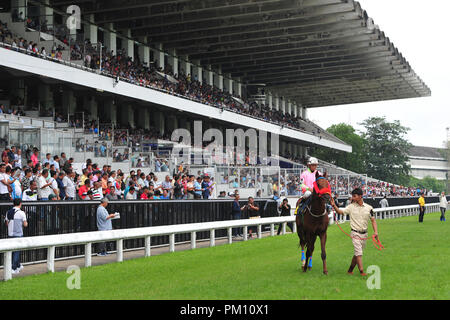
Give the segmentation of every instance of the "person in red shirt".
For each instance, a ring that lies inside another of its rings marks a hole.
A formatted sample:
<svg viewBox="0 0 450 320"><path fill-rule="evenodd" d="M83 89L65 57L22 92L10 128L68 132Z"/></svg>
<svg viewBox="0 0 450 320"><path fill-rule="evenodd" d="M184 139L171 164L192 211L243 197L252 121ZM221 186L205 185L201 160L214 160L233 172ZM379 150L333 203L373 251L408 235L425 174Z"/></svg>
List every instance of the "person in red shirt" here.
<svg viewBox="0 0 450 320"><path fill-rule="evenodd" d="M90 189L90 181L91 180L87 179L85 180L85 184L80 187L78 191L78 196L79 194L80 199L85 200L87 195L87 193Z"/></svg>
<svg viewBox="0 0 450 320"><path fill-rule="evenodd" d="M148 200L149 198L149 191L148 187L144 187L143 190L143 192L140 198L142 200Z"/></svg>

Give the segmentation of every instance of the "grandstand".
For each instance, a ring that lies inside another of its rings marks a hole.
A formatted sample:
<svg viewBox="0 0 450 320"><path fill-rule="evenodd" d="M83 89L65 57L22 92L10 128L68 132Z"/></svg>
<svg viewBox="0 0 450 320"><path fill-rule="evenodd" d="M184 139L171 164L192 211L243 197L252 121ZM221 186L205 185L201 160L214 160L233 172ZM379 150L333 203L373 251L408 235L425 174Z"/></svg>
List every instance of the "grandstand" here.
<svg viewBox="0 0 450 320"><path fill-rule="evenodd" d="M136 168L145 168L152 171L163 163L170 173L178 164L171 153L179 141L171 141L172 132L178 128L186 128L194 137L194 121L202 120L203 131L216 127L225 134L226 129L255 129L279 136L282 167L300 169L310 147L318 146L350 153L353 148L308 120L308 108L385 100L430 96L430 90L414 72L404 57L355 0L306 0L301 2L288 0L184 1L136 1L100 0L95 2L76 0L69 2L81 9L81 19L77 28L67 28L74 14L65 0L13 0L4 2L0 16L0 103L2 107L0 130L2 147L9 145L21 146L23 158L29 158L32 148L38 148L42 157L47 153L58 154L64 152L75 159L74 168L80 169L88 158L100 166L110 163L126 172ZM272 170L264 174L255 166L253 179L263 176L272 177L269 182L283 182ZM191 169L202 170L213 165L212 155ZM233 176L240 180L240 174L225 173L226 169L215 168L217 172L224 172L216 179ZM245 171L247 183L252 180Z"/></svg>

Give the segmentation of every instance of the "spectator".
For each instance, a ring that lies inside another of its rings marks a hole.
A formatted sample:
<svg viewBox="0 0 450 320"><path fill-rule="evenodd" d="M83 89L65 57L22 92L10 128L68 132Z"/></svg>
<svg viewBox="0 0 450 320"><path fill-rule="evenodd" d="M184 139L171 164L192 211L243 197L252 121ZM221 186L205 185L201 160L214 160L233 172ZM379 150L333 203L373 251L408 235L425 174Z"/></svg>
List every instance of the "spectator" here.
<svg viewBox="0 0 450 320"><path fill-rule="evenodd" d="M423 220L425 212L425 202L424 193L422 193L419 198L418 202L419 202L420 211L419 216L419 223L423 223Z"/></svg>
<svg viewBox="0 0 450 320"><path fill-rule="evenodd" d="M447 208L448 203L450 203L450 202L447 201L447 198L444 191L442 191L442 192L440 195L440 206L441 214L440 221L442 222L446 222L445 215Z"/></svg>
<svg viewBox="0 0 450 320"><path fill-rule="evenodd" d="M19 238L23 237L23 228L28 226L27 219L25 213L21 210L22 206L22 202L21 199L14 199L13 203L14 207L7 212L5 220L8 228L8 238ZM20 253L21 252L17 251L12 254L12 274L18 274L23 268L20 262Z"/></svg>
<svg viewBox="0 0 450 320"><path fill-rule="evenodd" d="M37 183L34 180L30 182L29 188L28 188L23 192L22 199L24 201L38 201Z"/></svg>
<svg viewBox="0 0 450 320"><path fill-rule="evenodd" d="M389 205L386 195L385 195L381 201L379 203L380 207L383 208L388 208L389 206Z"/></svg>
<svg viewBox="0 0 450 320"><path fill-rule="evenodd" d="M291 216L291 207L288 203L288 199L287 198L283 200L283 201L279 208L280 212L280 216ZM282 224L280 223L278 227L278 230L277 235L281 235L280 234L282 230ZM293 233L293 224L292 222L288 222L287 224Z"/></svg>
<svg viewBox="0 0 450 320"><path fill-rule="evenodd" d="M235 193L235 198L232 205L232 219L235 220L240 220L242 212L246 206L240 207L239 199L240 199L239 193ZM240 227L238 228L233 228L232 232L234 237L242 237L242 228Z"/></svg>
<svg viewBox="0 0 450 320"><path fill-rule="evenodd" d="M101 201L101 203L97 209L97 214L96 212L97 220L97 225L98 231L105 231L112 230L112 224L111 219L115 217L115 214L109 214L106 208L108 205L108 199L104 198ZM98 256L106 256L107 254L107 243L103 242L99 244L99 251Z"/></svg>
<svg viewBox="0 0 450 320"><path fill-rule="evenodd" d="M248 199L248 203L245 207L246 211L247 209L247 214L250 220L251 219L257 219L261 218L259 214L259 207L254 203L254 199L253 197L249 197ZM249 237L250 239L254 236L252 235L255 231L255 227L250 227L248 228L249 232Z"/></svg>

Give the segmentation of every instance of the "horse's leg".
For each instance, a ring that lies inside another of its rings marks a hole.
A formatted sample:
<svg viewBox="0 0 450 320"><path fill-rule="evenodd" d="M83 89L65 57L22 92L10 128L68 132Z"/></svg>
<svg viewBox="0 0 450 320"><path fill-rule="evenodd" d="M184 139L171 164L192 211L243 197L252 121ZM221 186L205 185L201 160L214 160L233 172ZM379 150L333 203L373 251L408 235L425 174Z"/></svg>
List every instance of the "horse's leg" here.
<svg viewBox="0 0 450 320"><path fill-rule="evenodd" d="M328 275L328 273L326 261L326 247L327 233L325 232L320 235L321 245L321 256L323 263L323 273L326 275Z"/></svg>
<svg viewBox="0 0 450 320"><path fill-rule="evenodd" d="M297 215L296 221L297 227L297 232L299 237L301 249L302 249L301 254L301 259L302 267L304 267L306 263L305 250L306 241L305 238L305 234L302 227L300 219L301 218Z"/></svg>
<svg viewBox="0 0 450 320"><path fill-rule="evenodd" d="M306 263L303 268L304 273L305 272L309 269L307 268L311 269L312 268L308 267L308 262L310 262L312 258L313 252L314 251L315 235L313 235L307 234L307 242L306 247L307 245L306 258Z"/></svg>

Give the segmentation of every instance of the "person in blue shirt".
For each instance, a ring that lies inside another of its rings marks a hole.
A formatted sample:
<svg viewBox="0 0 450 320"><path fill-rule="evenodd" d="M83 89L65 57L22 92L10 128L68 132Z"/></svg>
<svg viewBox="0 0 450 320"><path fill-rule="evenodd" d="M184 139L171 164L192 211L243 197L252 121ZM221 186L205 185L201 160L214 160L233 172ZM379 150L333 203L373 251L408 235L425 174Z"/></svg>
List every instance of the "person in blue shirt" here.
<svg viewBox="0 0 450 320"><path fill-rule="evenodd" d="M202 195L204 200L208 200L210 196L211 191L210 184L210 178L209 176L205 176L201 184L201 188L203 189Z"/></svg>
<svg viewBox="0 0 450 320"><path fill-rule="evenodd" d="M101 201L101 203L97 209L96 215L97 221L97 225L98 231L103 231L112 230L112 224L111 219L115 217L115 214L109 214L106 208L108 205L108 199L104 197ZM98 256L106 256L107 254L106 242L101 242L103 243L99 243L99 251Z"/></svg>
<svg viewBox="0 0 450 320"><path fill-rule="evenodd" d="M194 180L194 199L198 199L197 200L202 198L203 189L202 188L201 181L202 183L202 178L200 177L199 176L195 182Z"/></svg>

